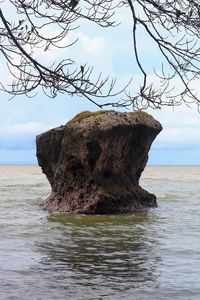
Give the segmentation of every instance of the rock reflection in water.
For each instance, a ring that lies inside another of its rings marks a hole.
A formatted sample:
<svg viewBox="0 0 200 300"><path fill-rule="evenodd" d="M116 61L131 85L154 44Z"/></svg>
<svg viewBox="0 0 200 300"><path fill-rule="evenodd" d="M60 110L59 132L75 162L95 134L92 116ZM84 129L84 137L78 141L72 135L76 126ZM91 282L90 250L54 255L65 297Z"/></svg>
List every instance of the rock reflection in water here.
<svg viewBox="0 0 200 300"><path fill-rule="evenodd" d="M51 268L55 272L61 273L66 279L66 286L70 287L70 282L74 285L90 286L96 288L96 285L109 288L116 291L128 290L132 288L146 286L152 287L156 285L159 268L159 258L154 251L154 247L158 247L152 238L152 234L149 234L148 227L150 220L147 214L133 215L103 216L86 216L64 215L55 214L48 217L51 228L54 228L48 240L37 243L37 251L39 250L43 257L41 263L44 268Z"/></svg>

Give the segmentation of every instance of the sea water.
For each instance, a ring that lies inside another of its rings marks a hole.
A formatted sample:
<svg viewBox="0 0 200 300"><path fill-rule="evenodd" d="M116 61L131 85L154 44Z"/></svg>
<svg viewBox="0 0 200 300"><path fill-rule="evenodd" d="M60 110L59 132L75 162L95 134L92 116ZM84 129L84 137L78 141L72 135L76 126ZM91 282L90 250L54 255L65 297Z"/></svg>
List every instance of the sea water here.
<svg viewBox="0 0 200 300"><path fill-rule="evenodd" d="M0 166L0 300L7 300L62 300L66 299L81 300L91 300L146 299L150 300L179 299L200 299L200 166L147 167L141 178L141 185L149 191L157 195L158 199L158 208L143 213L122 215L94 216L67 214L51 214L39 208L39 202L49 194L51 188L38 166Z"/></svg>

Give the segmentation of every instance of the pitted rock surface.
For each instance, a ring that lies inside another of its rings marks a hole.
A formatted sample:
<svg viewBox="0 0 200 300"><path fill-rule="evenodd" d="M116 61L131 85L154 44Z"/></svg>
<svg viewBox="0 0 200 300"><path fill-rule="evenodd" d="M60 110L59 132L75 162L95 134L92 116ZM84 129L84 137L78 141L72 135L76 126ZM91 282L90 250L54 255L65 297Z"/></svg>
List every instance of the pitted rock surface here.
<svg viewBox="0 0 200 300"><path fill-rule="evenodd" d="M148 152L153 141L162 128L161 124L151 116L145 113L124 113L112 111L108 111L102 114L92 115L87 118L52 129L36 137L38 162L50 183L52 188L51 195L40 205L50 211L71 212L75 212L89 214L99 214L124 213L138 211L150 207L155 207L157 204L155 195L149 193L140 187L139 180L148 160Z"/></svg>

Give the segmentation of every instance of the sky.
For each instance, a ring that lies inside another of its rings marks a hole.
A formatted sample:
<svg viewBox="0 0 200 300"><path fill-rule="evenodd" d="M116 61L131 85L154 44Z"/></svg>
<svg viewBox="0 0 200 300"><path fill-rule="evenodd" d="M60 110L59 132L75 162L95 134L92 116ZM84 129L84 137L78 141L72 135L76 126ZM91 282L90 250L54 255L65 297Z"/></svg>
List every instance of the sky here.
<svg viewBox="0 0 200 300"><path fill-rule="evenodd" d="M35 152L35 139L36 135L56 126L64 124L76 114L84 110L89 110L94 111L99 109L84 98L73 97L66 95L58 95L55 99L51 99L40 92L32 99L22 96L9 100L10 96L4 92L0 92L0 164L37 164ZM36 54L42 59L44 63L49 64L51 59L65 57L75 58L82 65L87 61L89 65L94 66L96 70L106 76L110 75L118 78L117 85L120 87L132 77L136 88L140 77L134 58L132 46L131 18L127 16L127 12L123 11L120 16L121 25L115 28L102 30L87 23L77 29L74 37L78 36L79 42L72 48L64 49L60 51L51 49L46 57L43 53ZM163 130L157 137L152 146L150 151L148 164L153 165L200 165L200 115L197 111L196 107L188 108L183 105L176 108L163 108L160 110L146 110L151 114L162 124ZM147 37L139 33L139 42L143 53L141 53L144 65L149 74L154 78L152 65L157 64L157 54ZM10 76L7 70L5 61L0 54L1 69L0 80L3 81L5 77L9 80ZM198 87L198 81L194 84Z"/></svg>

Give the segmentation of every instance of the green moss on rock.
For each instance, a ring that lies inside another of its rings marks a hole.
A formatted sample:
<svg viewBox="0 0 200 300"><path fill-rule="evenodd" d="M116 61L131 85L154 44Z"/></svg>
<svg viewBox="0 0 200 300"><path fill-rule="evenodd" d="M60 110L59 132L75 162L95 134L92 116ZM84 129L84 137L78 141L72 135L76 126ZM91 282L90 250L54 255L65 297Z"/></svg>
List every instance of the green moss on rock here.
<svg viewBox="0 0 200 300"><path fill-rule="evenodd" d="M128 114L129 114L141 117L152 117L150 114L145 111L141 110L137 110L137 111L128 112Z"/></svg>
<svg viewBox="0 0 200 300"><path fill-rule="evenodd" d="M110 110L101 110L94 112L88 111L84 111L78 114L67 123L68 124L72 124L70 125L77 123L75 122L79 122L89 117L103 114L109 111Z"/></svg>
<svg viewBox="0 0 200 300"><path fill-rule="evenodd" d="M88 111L84 111L78 114L70 120L66 123L72 125L78 122L80 122L85 119L94 116L96 116L104 114L108 112L115 112L112 110L99 110L94 112ZM145 111L139 110L136 111L126 112L123 113L126 114L131 115L137 117L139 119L153 119L153 117Z"/></svg>

